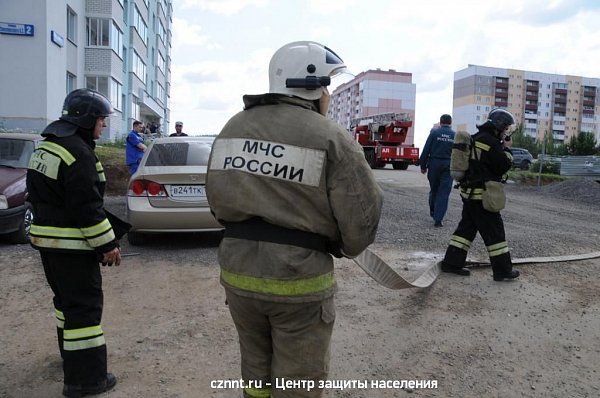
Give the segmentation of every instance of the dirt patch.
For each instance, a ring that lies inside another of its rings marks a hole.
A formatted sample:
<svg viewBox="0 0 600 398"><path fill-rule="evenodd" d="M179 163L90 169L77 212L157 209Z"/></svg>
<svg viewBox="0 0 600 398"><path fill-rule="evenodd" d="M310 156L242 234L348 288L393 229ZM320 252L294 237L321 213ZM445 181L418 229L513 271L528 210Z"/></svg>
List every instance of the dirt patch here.
<svg viewBox="0 0 600 398"><path fill-rule="evenodd" d="M103 166L107 180L106 190L106 194L111 195L117 195L119 196L126 195L127 192L130 175L128 167L125 165L114 165L108 164Z"/></svg>
<svg viewBox="0 0 600 398"><path fill-rule="evenodd" d="M441 397L600 397L600 278L600 259L572 263L542 264L519 267L523 275L515 282L493 282L491 268L475 268L470 278L444 274L428 289L387 290L378 285L349 259L335 260L338 289L336 296L336 320L332 342L330 380L438 380L438 388L408 391L389 389L327 390L326 398ZM119 384L109 397L238 397L240 391L211 388L211 380L240 378L238 337L224 301L217 260L218 233L154 235L147 246L133 247L122 241L123 252L140 254L125 258L122 267L103 267L105 306L102 322L109 354L109 369L119 377ZM60 397L62 374L57 348L50 290L46 283L37 252L26 245L11 245L0 241L0 371L0 397ZM507 187L508 205L503 213L509 245L514 258L582 253L598 250L600 235L600 203L586 204L563 198L559 193L512 185ZM461 204L457 191L453 190L444 228L434 228L427 209L427 188L382 185L386 196L376 243L391 260L398 259L398 271L415 272L414 258L439 259L460 218ZM117 215L124 216L125 197L108 197L106 206ZM475 258L487 258L485 244L477 237L469 254Z"/></svg>

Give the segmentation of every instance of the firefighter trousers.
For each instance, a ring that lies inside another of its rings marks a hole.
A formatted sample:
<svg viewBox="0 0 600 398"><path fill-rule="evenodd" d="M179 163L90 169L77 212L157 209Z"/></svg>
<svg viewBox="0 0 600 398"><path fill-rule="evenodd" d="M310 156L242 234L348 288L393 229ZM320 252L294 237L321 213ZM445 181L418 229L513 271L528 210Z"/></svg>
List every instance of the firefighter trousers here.
<svg viewBox="0 0 600 398"><path fill-rule="evenodd" d="M430 160L427 177L430 185L429 200L430 215L436 223L442 222L446 213L448 206L449 195L451 194L453 180L450 175L449 166L449 159L437 159L435 158Z"/></svg>
<svg viewBox="0 0 600 398"><path fill-rule="evenodd" d="M505 237L505 233L503 221L499 212L490 212L484 209L481 200L469 200L463 198L463 204L462 217L456 230L450 240L443 262L451 267L460 268L464 267L468 251L478 231L479 232L486 246L494 275L505 275L511 272L512 268L512 264L509 249Z"/></svg>
<svg viewBox="0 0 600 398"><path fill-rule="evenodd" d="M246 383L244 390L244 398L310 398L322 396L322 389L318 389L319 381L328 378L330 343L335 317L333 297L321 301L301 303L283 303L266 301L240 296L226 290L229 309L238 333L241 353L241 365L242 377ZM300 388L285 389L276 387L286 380L314 381L315 388L310 391ZM253 385L249 386L251 380Z"/></svg>
<svg viewBox="0 0 600 398"><path fill-rule="evenodd" d="M70 385L92 385L106 379L107 371L107 352L101 325L103 303L102 280L97 257L95 252L85 253L67 253L45 252L41 251L41 258L47 280L54 294L53 298L56 318L59 350L63 359L64 383Z"/></svg>

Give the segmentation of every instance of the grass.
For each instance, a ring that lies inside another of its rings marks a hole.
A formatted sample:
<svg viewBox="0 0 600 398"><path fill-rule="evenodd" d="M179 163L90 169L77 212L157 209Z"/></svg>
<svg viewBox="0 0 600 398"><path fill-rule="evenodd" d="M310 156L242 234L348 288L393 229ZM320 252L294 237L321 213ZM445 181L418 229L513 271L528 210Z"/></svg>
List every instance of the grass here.
<svg viewBox="0 0 600 398"><path fill-rule="evenodd" d="M508 179L521 183L528 185L537 184L538 174L539 173L526 170L519 170L515 169L508 172ZM542 185L545 185L566 180L568 178L558 175L554 174L542 173L541 178Z"/></svg>
<svg viewBox="0 0 600 398"><path fill-rule="evenodd" d="M108 165L113 166L125 166L125 147L113 144L105 145L98 145L95 150L96 153L101 163L106 166Z"/></svg>

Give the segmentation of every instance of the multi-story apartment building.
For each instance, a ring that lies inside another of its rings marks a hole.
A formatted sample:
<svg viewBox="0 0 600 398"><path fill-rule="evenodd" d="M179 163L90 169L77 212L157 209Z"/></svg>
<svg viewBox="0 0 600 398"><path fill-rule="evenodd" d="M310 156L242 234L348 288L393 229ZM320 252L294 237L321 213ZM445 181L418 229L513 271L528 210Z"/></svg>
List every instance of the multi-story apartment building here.
<svg viewBox="0 0 600 398"><path fill-rule="evenodd" d="M350 81L336 88L331 95L331 100L327 116L349 130L351 119L389 112L406 113L414 123L415 118L415 108L416 86L412 81L412 74L393 70L383 71L379 69L362 72ZM414 144L414 124L407 134L406 144Z"/></svg>
<svg viewBox="0 0 600 398"><path fill-rule="evenodd" d="M0 98L0 128L40 131L49 123L60 116L64 98L68 92L78 88L92 88L104 94L111 100L114 112L107 121L108 126L102 139L114 140L129 132L134 119L161 125L162 131L168 131L169 115L172 7L172 0L20 0L1 2L0 7L0 85L3 94Z"/></svg>
<svg viewBox="0 0 600 398"><path fill-rule="evenodd" d="M453 115L455 128L473 133L477 130L475 125L483 123L492 107L499 107L509 110L515 117L518 124L523 124L524 133L541 140L546 134L552 133L555 142L564 142L580 132L592 132L600 140L600 79L576 76L552 74L537 72L470 65L454 74Z"/></svg>

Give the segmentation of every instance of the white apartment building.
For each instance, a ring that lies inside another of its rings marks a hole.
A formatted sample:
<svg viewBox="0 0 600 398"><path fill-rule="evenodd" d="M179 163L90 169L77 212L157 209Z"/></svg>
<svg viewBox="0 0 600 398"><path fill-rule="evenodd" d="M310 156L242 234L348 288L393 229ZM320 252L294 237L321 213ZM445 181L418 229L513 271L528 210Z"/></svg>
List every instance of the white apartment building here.
<svg viewBox="0 0 600 398"><path fill-rule="evenodd" d="M379 69L362 72L350 81L336 88L331 95L331 100L327 116L349 130L351 119L383 113L406 113L413 122L413 126L409 130L405 143L409 145L414 144L414 131L416 86L412 81L412 74L393 70L383 71Z"/></svg>
<svg viewBox="0 0 600 398"><path fill-rule="evenodd" d="M495 107L500 107L512 112L518 123L523 125L525 134L541 139L548 133L552 133L556 142L565 142L580 132L592 132L600 141L600 79L576 76L552 74L537 72L470 65L454 74L453 121L457 130L464 130L472 134L476 132L476 124L484 123L490 110Z"/></svg>
<svg viewBox="0 0 600 398"><path fill-rule="evenodd" d="M168 132L170 85L172 0L20 0L0 2L0 87L3 94L0 98L0 128L41 132L46 125L59 117L66 94L74 89L87 87L100 91L111 100L114 112L107 121L108 126L103 135L103 139L112 141L130 132L134 119L158 125L163 132Z"/></svg>

